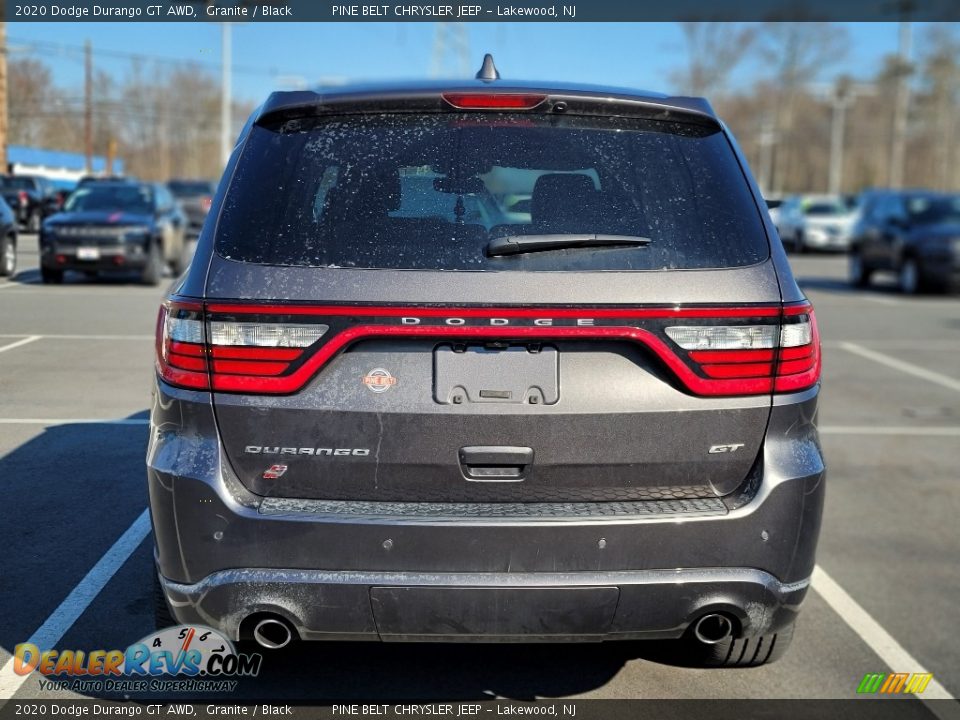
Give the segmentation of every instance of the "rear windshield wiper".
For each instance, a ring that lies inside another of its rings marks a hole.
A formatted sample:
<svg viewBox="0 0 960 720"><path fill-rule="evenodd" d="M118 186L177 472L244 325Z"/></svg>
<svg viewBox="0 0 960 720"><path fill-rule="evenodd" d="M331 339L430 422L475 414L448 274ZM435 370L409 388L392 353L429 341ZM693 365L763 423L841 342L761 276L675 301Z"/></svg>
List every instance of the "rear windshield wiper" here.
<svg viewBox="0 0 960 720"><path fill-rule="evenodd" d="M557 249L611 247L622 246L646 246L651 242L651 238L625 235L593 234L533 234L529 235L514 235L497 238L491 241L486 248L487 255L491 257L553 250Z"/></svg>

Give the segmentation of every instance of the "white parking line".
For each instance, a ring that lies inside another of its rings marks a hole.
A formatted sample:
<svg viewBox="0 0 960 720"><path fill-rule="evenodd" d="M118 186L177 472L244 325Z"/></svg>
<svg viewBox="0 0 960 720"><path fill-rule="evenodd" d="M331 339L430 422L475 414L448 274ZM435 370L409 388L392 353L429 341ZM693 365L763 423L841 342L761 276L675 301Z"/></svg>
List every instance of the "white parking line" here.
<svg viewBox="0 0 960 720"><path fill-rule="evenodd" d="M872 302L878 304L890 306L895 306L905 304L901 301L896 299L878 295L861 294L855 296L856 298Z"/></svg>
<svg viewBox="0 0 960 720"><path fill-rule="evenodd" d="M847 624L887 665L894 672L921 673L929 672L911 655L865 610L819 566L816 566L812 576L812 586L827 603ZM949 691L934 677L927 686L925 691L916 697L922 701L943 700L956 700ZM939 717L937 706L928 706Z"/></svg>
<svg viewBox="0 0 960 720"><path fill-rule="evenodd" d="M115 335L111 334L46 334L42 335L32 336L39 339L70 340L155 340L154 335L127 335L119 334ZM25 337L25 334L0 334L0 338Z"/></svg>
<svg viewBox="0 0 960 720"><path fill-rule="evenodd" d="M840 348L845 342L876 350L889 349L914 350L920 348L924 351L953 351L960 350L960 340L926 339L916 340L875 340L867 339L863 340L853 339L846 341L833 341L825 340L821 342L822 348Z"/></svg>
<svg viewBox="0 0 960 720"><path fill-rule="evenodd" d="M37 425L52 426L72 424L94 424L117 425L145 425L149 424L149 419L107 419L85 418L59 418L55 419L47 418L0 418L0 425Z"/></svg>
<svg viewBox="0 0 960 720"><path fill-rule="evenodd" d="M949 376L929 370L919 366L861 346L850 342L841 342L839 347L851 353L936 384L949 389L960 392L960 381Z"/></svg>
<svg viewBox="0 0 960 720"><path fill-rule="evenodd" d="M960 426L938 426L934 427L912 426L821 426L819 430L820 434L837 435L913 436L948 437L960 436Z"/></svg>
<svg viewBox="0 0 960 720"><path fill-rule="evenodd" d="M42 650L53 648L66 632L76 621L146 537L150 530L149 512L145 509L69 594L27 641L35 645ZM13 669L14 661L12 657L0 670L0 699L10 699L31 675L16 675Z"/></svg>
<svg viewBox="0 0 960 720"><path fill-rule="evenodd" d="M40 339L42 336L37 335L33 335L25 338L21 340L4 346L0 346L0 353L31 343Z"/></svg>

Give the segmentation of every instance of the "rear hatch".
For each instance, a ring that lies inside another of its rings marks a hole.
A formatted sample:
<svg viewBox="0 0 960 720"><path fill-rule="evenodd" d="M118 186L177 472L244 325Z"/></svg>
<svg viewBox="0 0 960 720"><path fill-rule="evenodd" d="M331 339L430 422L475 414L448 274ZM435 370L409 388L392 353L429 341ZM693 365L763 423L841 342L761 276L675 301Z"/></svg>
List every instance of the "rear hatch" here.
<svg viewBox="0 0 960 720"><path fill-rule="evenodd" d="M761 449L771 403L782 323L807 317L798 310L785 320L760 213L729 142L715 121L703 117L675 120L550 113L551 101L540 98L533 109L461 111L439 101L437 111L335 115L293 121L261 119L245 142L220 210L204 305L169 306L167 362L173 377L211 383L223 446L235 472L250 491L266 496L334 500L424 502L588 502L714 498L742 485Z"/></svg>

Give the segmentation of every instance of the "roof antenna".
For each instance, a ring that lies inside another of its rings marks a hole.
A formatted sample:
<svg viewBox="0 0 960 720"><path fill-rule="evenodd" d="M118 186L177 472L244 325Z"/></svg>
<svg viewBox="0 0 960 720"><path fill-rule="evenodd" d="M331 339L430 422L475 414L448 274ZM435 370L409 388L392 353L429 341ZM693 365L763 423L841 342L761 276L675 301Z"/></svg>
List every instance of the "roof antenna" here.
<svg viewBox="0 0 960 720"><path fill-rule="evenodd" d="M500 74L495 65L492 55L487 52L484 57L481 69L477 73L475 77L480 80L487 81L492 81L500 79Z"/></svg>

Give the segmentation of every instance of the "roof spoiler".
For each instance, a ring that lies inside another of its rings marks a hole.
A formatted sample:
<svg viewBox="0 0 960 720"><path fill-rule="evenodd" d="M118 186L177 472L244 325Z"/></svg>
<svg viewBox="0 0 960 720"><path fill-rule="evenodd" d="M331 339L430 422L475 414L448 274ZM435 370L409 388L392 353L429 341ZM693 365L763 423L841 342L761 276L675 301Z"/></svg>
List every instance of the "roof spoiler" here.
<svg viewBox="0 0 960 720"><path fill-rule="evenodd" d="M406 111L434 112L450 108L441 99L445 92L483 92L487 88L452 83L448 86L432 88L417 88L413 92L380 88L355 90L344 88L332 88L329 93L310 90L282 91L273 92L254 114L254 123L259 125L269 121L292 120L355 110L362 112L388 112L400 102ZM582 100L585 104L600 100L607 108L609 99L618 100L626 106L632 105L645 114L666 119L683 120L707 124L720 124L709 101L701 97L628 95L617 92L606 93L586 92L581 90L520 85L516 86L498 85L497 92L536 92L545 94L569 105Z"/></svg>

